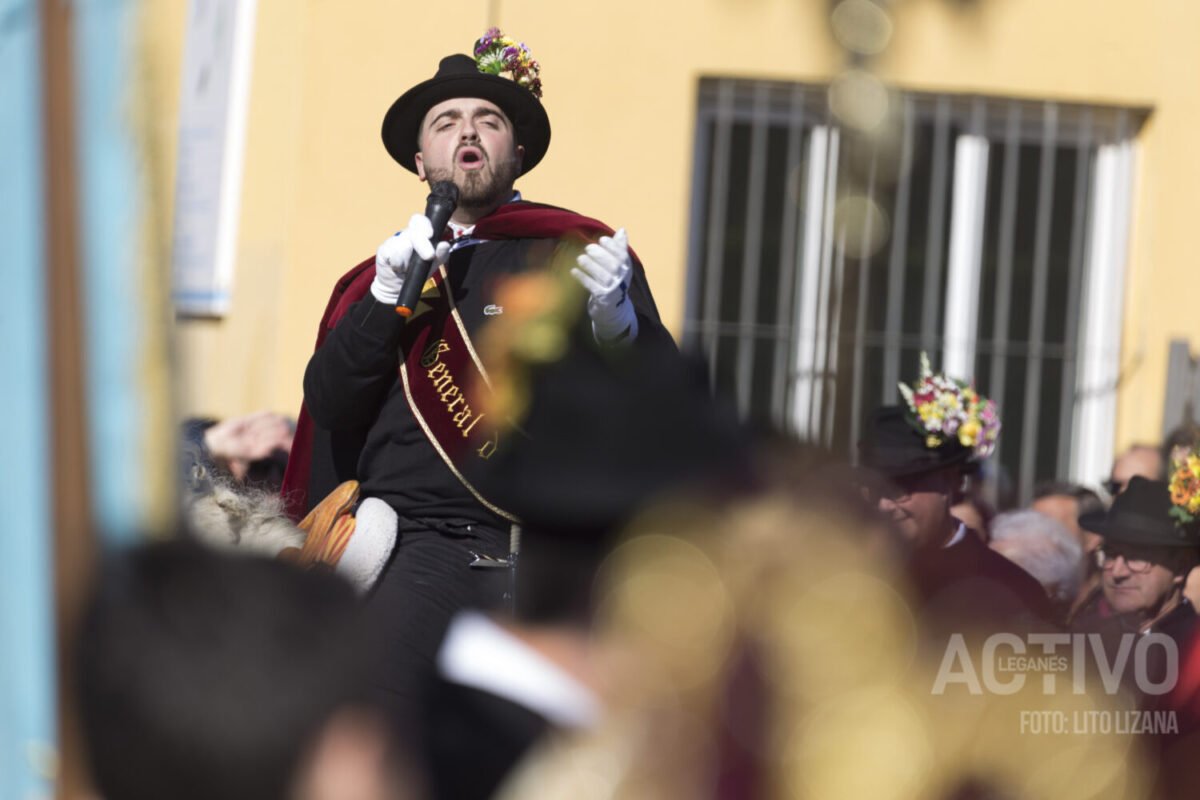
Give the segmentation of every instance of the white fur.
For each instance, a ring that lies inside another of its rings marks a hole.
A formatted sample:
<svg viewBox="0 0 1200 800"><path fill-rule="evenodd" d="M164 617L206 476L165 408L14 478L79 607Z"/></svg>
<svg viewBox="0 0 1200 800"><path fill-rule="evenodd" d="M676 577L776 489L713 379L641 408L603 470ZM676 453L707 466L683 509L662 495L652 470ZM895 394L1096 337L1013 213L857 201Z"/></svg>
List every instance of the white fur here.
<svg viewBox="0 0 1200 800"><path fill-rule="evenodd" d="M282 501L277 497L266 492L231 486L215 480L201 493L193 495L186 501L185 512L193 534L202 542L219 548L258 553L273 557L287 547L303 547L306 534L297 528L283 512Z"/></svg>

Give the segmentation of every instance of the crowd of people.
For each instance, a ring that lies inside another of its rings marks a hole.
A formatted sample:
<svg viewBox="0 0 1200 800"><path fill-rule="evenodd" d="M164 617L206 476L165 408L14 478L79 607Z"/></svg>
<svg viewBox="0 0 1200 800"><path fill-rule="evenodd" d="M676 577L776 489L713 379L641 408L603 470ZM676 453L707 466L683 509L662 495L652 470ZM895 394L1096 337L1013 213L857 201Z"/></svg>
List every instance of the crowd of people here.
<svg viewBox="0 0 1200 800"><path fill-rule="evenodd" d="M1107 492L1061 482L1040 485L1028 508L993 511L972 489L1002 430L997 407L970 386L923 365L900 389L903 402L871 411L852 466L799 443L757 441L709 391L707 375L670 341L626 231L557 207L525 201L513 184L542 160L551 140L538 65L524 46L493 30L396 99L383 120L386 151L422 181L452 183L458 197L443 231L435 229L433 203L335 284L304 379L304 403L294 428L268 416L191 426L185 521L169 540L109 555L99 573L78 649L79 700L97 789L106 799L153 798L824 797L1050 797L1187 796L1200 716L1196 602L1200 602L1200 456L1184 442L1170 453L1138 446L1116 460ZM1046 737L1028 721L1134 711L1169 715L1152 735L1082 730ZM253 464L290 450L276 499L245 487ZM998 655L1042 655L1033 667L996 667ZM1056 674L1081 691L1046 692ZM401 299L407 282L421 290L411 309Z"/></svg>

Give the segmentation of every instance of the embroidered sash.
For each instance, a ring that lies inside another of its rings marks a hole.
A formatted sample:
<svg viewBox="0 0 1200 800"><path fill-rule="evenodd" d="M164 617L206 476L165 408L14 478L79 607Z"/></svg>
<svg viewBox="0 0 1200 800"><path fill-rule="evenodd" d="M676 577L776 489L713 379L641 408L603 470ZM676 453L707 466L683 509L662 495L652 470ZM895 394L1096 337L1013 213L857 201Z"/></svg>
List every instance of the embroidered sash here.
<svg viewBox="0 0 1200 800"><path fill-rule="evenodd" d="M491 503L474 488L464 475L474 461L489 459L501 445L496 426L482 423L486 416L472 402L472 397L491 389L489 378L470 340L449 288L446 268L443 264L427 282L412 317L406 322L401 351L406 354L399 369L407 402L417 422L436 451L463 486L486 508L510 521L518 522L516 517Z"/></svg>

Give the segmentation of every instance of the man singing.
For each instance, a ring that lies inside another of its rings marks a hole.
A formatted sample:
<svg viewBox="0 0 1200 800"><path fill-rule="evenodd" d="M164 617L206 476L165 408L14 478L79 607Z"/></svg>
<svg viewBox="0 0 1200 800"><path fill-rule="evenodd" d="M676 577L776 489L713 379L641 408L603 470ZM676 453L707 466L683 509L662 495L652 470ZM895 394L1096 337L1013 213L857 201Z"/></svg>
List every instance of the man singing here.
<svg viewBox="0 0 1200 800"><path fill-rule="evenodd" d="M435 75L408 90L394 102L383 120L382 138L389 155L424 182L453 181L459 200L441 240L424 214L413 214L406 226L337 283L304 378L305 406L284 491L294 513L306 511L342 480L358 479L363 496L382 499L397 515L397 543L369 601L376 613L384 673L379 688L402 720L411 716L421 680L432 672L433 658L450 616L463 606L493 607L502 601L507 571L472 569L476 555L506 559L514 517L471 486L471 470L501 447L474 392L489 385L487 368L474 345L486 323L506 313L499 289L513 275L547 270L569 258L570 271L586 291L579 294L579 319L599 348L674 346L661 323L639 262L628 248L626 234L569 211L523 200L513 184L542 160L550 142L550 124L542 102L538 66L525 48L491 29L476 44L473 56L452 55L442 59ZM395 310L414 255L433 263L418 306L407 320Z"/></svg>

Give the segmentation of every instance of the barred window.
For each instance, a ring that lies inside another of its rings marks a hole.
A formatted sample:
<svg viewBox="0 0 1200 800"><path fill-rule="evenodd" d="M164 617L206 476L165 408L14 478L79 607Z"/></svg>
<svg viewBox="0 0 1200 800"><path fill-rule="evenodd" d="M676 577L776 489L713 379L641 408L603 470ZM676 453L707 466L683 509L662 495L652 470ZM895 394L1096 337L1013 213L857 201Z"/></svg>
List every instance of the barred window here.
<svg viewBox="0 0 1200 800"><path fill-rule="evenodd" d="M983 97L905 93L895 95L898 146L866 152L831 121L824 86L709 78L699 84L685 345L705 354L716 390L732 399L743 417L853 456L863 421L874 405L899 402L897 382L915 378L921 350L953 376L971 379L999 404L1004 426L991 488L1025 502L1037 480L1062 477L1094 484L1108 474L1112 456L1123 284L1131 216L1133 139L1148 114L1147 110Z"/></svg>

